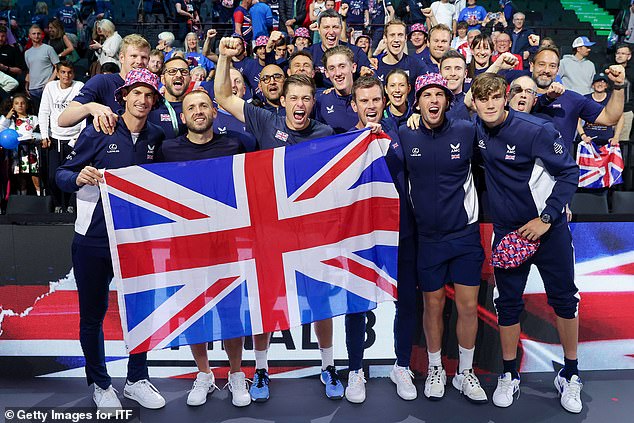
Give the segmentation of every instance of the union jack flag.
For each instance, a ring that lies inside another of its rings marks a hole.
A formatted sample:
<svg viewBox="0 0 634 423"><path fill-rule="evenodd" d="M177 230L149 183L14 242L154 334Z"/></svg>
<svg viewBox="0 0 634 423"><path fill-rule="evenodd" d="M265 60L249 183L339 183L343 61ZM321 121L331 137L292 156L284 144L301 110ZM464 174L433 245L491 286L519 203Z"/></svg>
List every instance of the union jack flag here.
<svg viewBox="0 0 634 423"><path fill-rule="evenodd" d="M383 157L390 139L361 131L271 150L195 162L155 164L105 171L101 189L113 261L124 338L129 351L136 352L281 330L338 315L374 309L378 302L394 300L396 296L396 267L399 215L398 196Z"/></svg>
<svg viewBox="0 0 634 423"><path fill-rule="evenodd" d="M620 147L605 145L599 148L594 144L580 143L578 148L577 157L580 172L579 181L579 187L586 188L606 188L623 182L622 178L622 174L624 167L624 163L621 152Z"/></svg>

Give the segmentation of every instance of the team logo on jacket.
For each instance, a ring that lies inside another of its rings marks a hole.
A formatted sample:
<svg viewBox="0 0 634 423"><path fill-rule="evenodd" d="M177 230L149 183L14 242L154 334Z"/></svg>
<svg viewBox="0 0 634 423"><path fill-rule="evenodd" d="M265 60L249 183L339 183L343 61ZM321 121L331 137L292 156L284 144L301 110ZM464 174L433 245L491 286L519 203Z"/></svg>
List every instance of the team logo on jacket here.
<svg viewBox="0 0 634 423"><path fill-rule="evenodd" d="M411 153L411 157L419 157L421 156L420 149L417 147L413 147Z"/></svg>
<svg viewBox="0 0 634 423"><path fill-rule="evenodd" d="M108 145L108 148L107 153L119 153L118 147L117 144L112 143Z"/></svg>
<svg viewBox="0 0 634 423"><path fill-rule="evenodd" d="M328 114L334 113L334 105L330 106L326 106L327 115Z"/></svg>
<svg viewBox="0 0 634 423"><path fill-rule="evenodd" d="M218 127L217 130L219 134L226 134L227 132L227 127Z"/></svg>
<svg viewBox="0 0 634 423"><path fill-rule="evenodd" d="M486 149L486 144L484 140L482 139L481 138L478 142L478 147L481 149Z"/></svg>
<svg viewBox="0 0 634 423"><path fill-rule="evenodd" d="M275 138L282 141L283 142L287 142L288 136L288 134L282 131L278 130L277 131L275 135Z"/></svg>
<svg viewBox="0 0 634 423"><path fill-rule="evenodd" d="M153 145L148 145L148 148L146 158L148 160L154 160L154 150L155 146Z"/></svg>
<svg viewBox="0 0 634 423"><path fill-rule="evenodd" d="M505 160L515 160L515 154L516 146L513 145L513 146L507 144L507 148L505 158Z"/></svg>
<svg viewBox="0 0 634 423"><path fill-rule="evenodd" d="M553 145L555 154L562 155L564 151L564 149L562 145L556 142Z"/></svg>
<svg viewBox="0 0 634 423"><path fill-rule="evenodd" d="M455 144L457 145L450 144L451 150L451 160L458 159L460 159L460 143Z"/></svg>

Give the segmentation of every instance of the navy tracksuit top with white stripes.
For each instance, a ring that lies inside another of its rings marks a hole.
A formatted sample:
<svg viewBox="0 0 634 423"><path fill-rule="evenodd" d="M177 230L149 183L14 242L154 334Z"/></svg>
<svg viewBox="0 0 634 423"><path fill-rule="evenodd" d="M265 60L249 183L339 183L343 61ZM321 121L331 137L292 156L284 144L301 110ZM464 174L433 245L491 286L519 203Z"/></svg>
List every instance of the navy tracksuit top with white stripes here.
<svg viewBox="0 0 634 423"><path fill-rule="evenodd" d="M507 118L501 125L489 129L477 118L477 154L482 157L484 164L486 185L493 223L496 230L502 232L511 232L544 213L551 215L554 225L565 223L564 206L569 203L577 187L579 172L576 164L567 150L561 135L550 122L524 113L520 113L510 110Z"/></svg>
<svg viewBox="0 0 634 423"><path fill-rule="evenodd" d="M87 126L80 135L71 153L56 172L56 181L61 190L68 192L77 192L77 217L75 225L75 242L94 247L108 247L108 240L103 209L98 187L86 185L79 187L76 183L77 176L84 167L89 165L99 169L115 169L130 166L150 163L154 161L155 153L159 152L164 136L163 130L158 126L147 121L140 133L135 144L132 140L132 135L122 119L119 119L112 135L97 132L92 125Z"/></svg>
<svg viewBox="0 0 634 423"><path fill-rule="evenodd" d="M451 120L446 119L440 127L432 130L427 129L421 122L418 130L412 130L403 124L399 129L399 135L404 152L409 184L409 196L414 212L418 233L421 240L434 241L448 240L467 235L478 230L478 202L471 169L475 136L475 125L471 122L457 119Z"/></svg>

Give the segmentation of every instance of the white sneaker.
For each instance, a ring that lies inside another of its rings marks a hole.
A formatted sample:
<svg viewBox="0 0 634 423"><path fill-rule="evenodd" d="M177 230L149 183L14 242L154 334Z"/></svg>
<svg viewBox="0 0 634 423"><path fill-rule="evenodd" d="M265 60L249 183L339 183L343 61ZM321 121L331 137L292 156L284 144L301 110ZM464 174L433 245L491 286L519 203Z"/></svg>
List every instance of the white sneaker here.
<svg viewBox="0 0 634 423"><path fill-rule="evenodd" d="M464 395L471 402L479 404L483 404L488 402L488 398L477 377L474 373L472 369L468 369L460 373L456 373L452 381L453 386Z"/></svg>
<svg viewBox="0 0 634 423"><path fill-rule="evenodd" d="M414 375L408 367L402 367L395 364L392 369L390 373L390 378L392 382L396 384L397 388L397 393L399 397L405 400L413 400L417 398L417 391L415 386L413 382Z"/></svg>
<svg viewBox="0 0 634 423"><path fill-rule="evenodd" d="M582 404L580 395L583 385L580 378L576 375L573 375L570 380L568 380L558 374L554 380L554 384L561 398L560 399L561 404L564 409L572 413L580 413L582 409Z"/></svg>
<svg viewBox="0 0 634 423"><path fill-rule="evenodd" d="M443 398L445 390L446 378L446 373L442 366L433 366L428 368L428 374L425 383L424 394L428 399L433 400L439 400Z"/></svg>
<svg viewBox="0 0 634 423"><path fill-rule="evenodd" d="M518 393L518 399L519 397L519 391L520 379L512 379L510 372L506 372L498 378L498 382L492 398L494 405L504 408L509 407L513 402L515 393Z"/></svg>
<svg viewBox="0 0 634 423"><path fill-rule="evenodd" d="M366 380L364 377L364 373L362 369L355 371L350 371L348 378L348 385L345 390L345 396L348 401L352 403L363 403L366 398L366 393L365 386Z"/></svg>
<svg viewBox="0 0 634 423"><path fill-rule="evenodd" d="M124 389L124 396L137 402L144 408L153 409L158 409L165 406L165 400L157 389L146 378L133 383L126 381Z"/></svg>
<svg viewBox="0 0 634 423"><path fill-rule="evenodd" d="M105 390L101 388L95 383L94 388L93 399L98 409L121 409L122 405L117 395L117 391L111 385Z"/></svg>
<svg viewBox="0 0 634 423"><path fill-rule="evenodd" d="M251 397L249 391L249 389L244 372L238 372L234 373L230 373L229 376L227 385L232 394L232 404L237 407L243 407L249 405L251 402Z"/></svg>
<svg viewBox="0 0 634 423"><path fill-rule="evenodd" d="M215 378L213 372L207 373L203 372L199 372L188 395L187 400L187 405L194 406L199 406L205 403L208 395L216 388L215 382Z"/></svg>

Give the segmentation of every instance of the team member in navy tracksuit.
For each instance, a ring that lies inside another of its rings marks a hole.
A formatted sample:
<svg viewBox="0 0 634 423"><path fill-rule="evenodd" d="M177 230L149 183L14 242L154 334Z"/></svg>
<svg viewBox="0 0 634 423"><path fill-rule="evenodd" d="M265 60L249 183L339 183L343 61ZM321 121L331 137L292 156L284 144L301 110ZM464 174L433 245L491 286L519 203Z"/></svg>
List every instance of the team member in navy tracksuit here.
<svg viewBox="0 0 634 423"><path fill-rule="evenodd" d="M231 60L240 50L239 41L232 38L223 38L220 43L220 52L214 88L218 104L247 126L247 130L256 136L257 146L261 149L269 149L303 142L333 134L333 129L310 118L315 102L315 88L313 80L303 74L291 75L285 80L280 101L286 112L285 116L280 116L247 103L229 89L229 65ZM345 393L334 363L334 352L332 344L332 319L325 319L314 323L322 360L321 380L325 386L326 395L332 399L341 399ZM253 384L250 390L252 399L257 402L267 401L269 397L267 353L271 334L254 335L254 347L256 366Z"/></svg>
<svg viewBox="0 0 634 423"><path fill-rule="evenodd" d="M564 366L555 379L555 385L560 393L562 406L570 412L579 413L582 408L580 393L582 385L578 375L577 362L578 327L578 290L574 282L574 258L571 235L563 208L570 200L576 189L578 178L578 169L566 148L564 138L550 123L527 114L504 110L507 84L504 78L488 73L476 78L472 87L475 108L478 114L478 135L477 150L483 159L495 236L494 248L504 235L515 230L522 236L530 240L542 240L535 255L518 267L510 269L494 268L496 283L494 302L498 317L504 364L504 374L500 376L493 398L494 404L500 407L510 407L520 382L516 366L517 347L520 331L519 317L523 307L522 297L531 265L536 265L543 279L547 297L557 316L557 326L564 353Z"/></svg>
<svg viewBox="0 0 634 423"><path fill-rule="evenodd" d="M387 164L401 198L400 235L398 255L398 298L394 325L395 347L397 360L390 374L391 379L396 383L398 396L406 400L416 399L416 391L409 368L413 334L416 323L416 302L415 243L413 217L407 203L403 155L394 118L383 118L385 103L382 83L375 77L364 76L356 80L353 87L352 106L358 115L358 123L352 130L370 127L375 131L384 131L392 140L386 156ZM345 319L346 331L346 342L348 353L350 373L346 390L346 398L353 403L363 402L365 398L364 374L362 369L363 347L365 336L366 313L347 314Z"/></svg>
<svg viewBox="0 0 634 423"><path fill-rule="evenodd" d="M187 127L179 118L182 111L182 102L191 81L191 76L187 60L179 56L173 56L163 64L161 79L165 87L164 100L156 109L151 112L148 118L150 122L162 128L165 134L166 139L174 138L187 132Z"/></svg>
<svg viewBox="0 0 634 423"><path fill-rule="evenodd" d="M93 126L88 126L80 135L73 150L63 165L58 168L56 178L59 187L66 192L77 192L77 217L72 248L72 257L80 308L80 340L86 361L86 372L88 384L95 384L93 399L98 407L122 407L106 370L103 331L103 322L108 306L109 285L113 277L113 271L108 239L98 185L102 180L101 168L113 169L152 162L164 136L162 129L146 121L147 117L153 107L162 99L158 91L158 77L146 69L135 69L129 72L122 87L115 92L115 97L125 109L111 135L96 131ZM146 353L130 354L124 396L137 401L144 407L153 409L164 407L165 401L158 391L148 380Z"/></svg>
<svg viewBox="0 0 634 423"><path fill-rule="evenodd" d="M334 88L317 95L316 99L315 114L315 119L333 128L336 133L343 133L354 127L358 119L356 112L352 109L351 102L353 82L353 76L357 66L355 62L353 53L348 47L342 46L336 46L324 52L323 61L326 74L334 84Z"/></svg>
<svg viewBox="0 0 634 423"><path fill-rule="evenodd" d="M471 169L475 128L472 122L459 119L447 119L446 114L454 95L440 74L427 74L418 78L416 84L416 94L421 115L419 127L415 131L404 125L400 127L399 134L403 147L409 183L409 192L416 222L418 241L417 265L419 282L423 291L424 307L424 326L429 359L429 369L424 392L425 396L432 400L440 400L444 395L446 375L441 362L441 351L443 332L443 312L445 301L445 283L454 283L456 304L458 312L457 335L459 346L459 368L451 384L471 401L477 403L487 403L487 397L473 371L473 360L478 323L477 318L477 301L484 255L480 240L477 197Z"/></svg>

